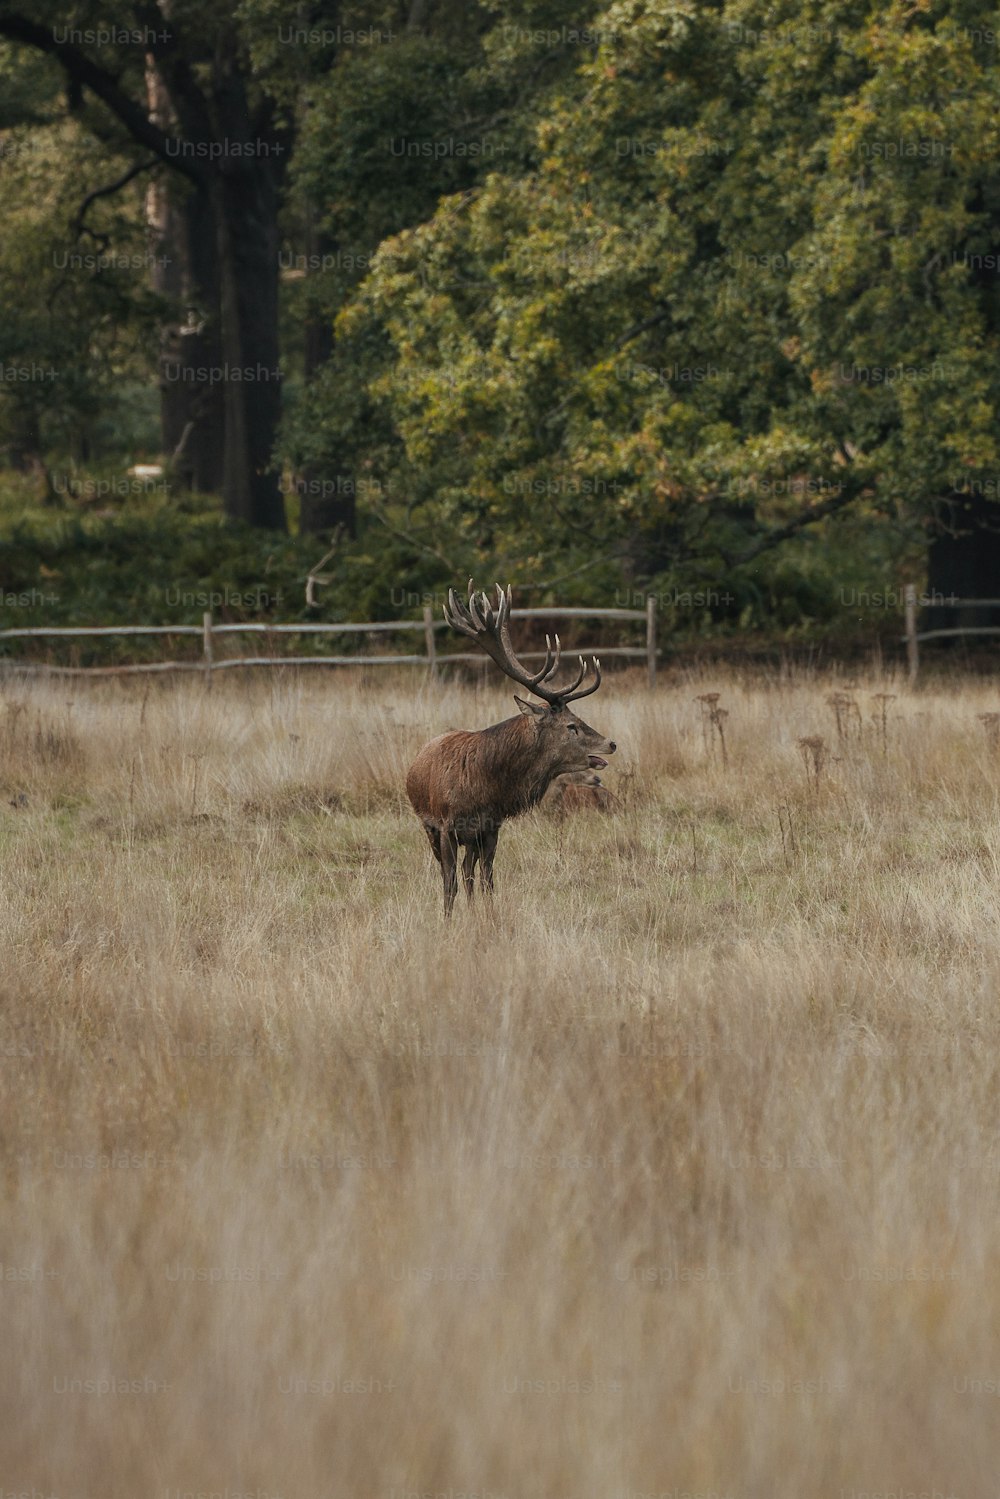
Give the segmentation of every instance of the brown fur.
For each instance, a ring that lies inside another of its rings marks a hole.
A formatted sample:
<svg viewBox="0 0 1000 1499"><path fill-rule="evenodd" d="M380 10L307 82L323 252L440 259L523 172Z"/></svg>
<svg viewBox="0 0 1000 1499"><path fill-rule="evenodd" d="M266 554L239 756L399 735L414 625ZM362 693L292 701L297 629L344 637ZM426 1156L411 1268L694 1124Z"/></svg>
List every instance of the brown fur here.
<svg viewBox="0 0 1000 1499"><path fill-rule="evenodd" d="M590 758L614 753L616 747L561 704L542 706L517 700L521 715L479 731L451 731L425 745L410 768L406 782L407 794L426 831L433 852L442 869L446 915L451 912L457 889L457 855L460 845L466 848L462 871L467 897L472 899L477 861L484 893L493 890L492 868L499 831L504 821L539 803L556 776L590 770Z"/></svg>
<svg viewBox="0 0 1000 1499"><path fill-rule="evenodd" d="M556 778L549 787L542 801L542 809L553 816L564 817L587 811L596 811L606 815L614 813L621 805L617 796L604 786L598 776L586 772L565 774Z"/></svg>

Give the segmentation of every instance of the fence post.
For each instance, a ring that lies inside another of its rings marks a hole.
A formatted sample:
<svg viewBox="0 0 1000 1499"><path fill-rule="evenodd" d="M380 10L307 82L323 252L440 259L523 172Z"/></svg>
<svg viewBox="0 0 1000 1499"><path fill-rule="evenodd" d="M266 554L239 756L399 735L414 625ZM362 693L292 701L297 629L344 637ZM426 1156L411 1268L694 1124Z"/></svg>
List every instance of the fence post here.
<svg viewBox="0 0 1000 1499"><path fill-rule="evenodd" d="M204 611L203 616L203 656L205 668L205 685L211 687L212 679L213 649L212 620L212 611Z"/></svg>
<svg viewBox="0 0 1000 1499"><path fill-rule="evenodd" d="M433 611L431 605L425 605L423 609L423 616L426 650L431 680L437 680L436 650Z"/></svg>
<svg viewBox="0 0 1000 1499"><path fill-rule="evenodd" d="M648 594L646 604L646 640L647 662L647 684L649 688L655 688L657 663L656 654L657 649L656 638L656 595Z"/></svg>
<svg viewBox="0 0 1000 1499"><path fill-rule="evenodd" d="M917 633L917 613L915 584L907 584L905 590L905 620L909 681L911 686L917 681L919 659Z"/></svg>

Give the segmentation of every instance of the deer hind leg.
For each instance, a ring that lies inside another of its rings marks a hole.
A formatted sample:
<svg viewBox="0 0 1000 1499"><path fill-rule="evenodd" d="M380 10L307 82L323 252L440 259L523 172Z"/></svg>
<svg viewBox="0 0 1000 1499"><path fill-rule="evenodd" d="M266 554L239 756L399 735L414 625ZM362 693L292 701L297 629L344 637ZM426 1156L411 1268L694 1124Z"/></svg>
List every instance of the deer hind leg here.
<svg viewBox="0 0 1000 1499"><path fill-rule="evenodd" d="M480 842L476 839L467 845L463 861L462 874L466 894L470 904L473 898L475 885L475 871L477 862L480 858Z"/></svg>
<svg viewBox="0 0 1000 1499"><path fill-rule="evenodd" d="M444 894L444 908L446 917L450 917L457 893L457 872L458 840L453 830L441 830L439 842Z"/></svg>

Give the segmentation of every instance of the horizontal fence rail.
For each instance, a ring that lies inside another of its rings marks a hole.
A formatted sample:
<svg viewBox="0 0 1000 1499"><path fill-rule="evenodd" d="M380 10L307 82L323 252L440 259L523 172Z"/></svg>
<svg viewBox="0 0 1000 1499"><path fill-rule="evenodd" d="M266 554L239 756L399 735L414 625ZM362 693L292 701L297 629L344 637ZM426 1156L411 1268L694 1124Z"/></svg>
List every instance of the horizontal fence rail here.
<svg viewBox="0 0 1000 1499"><path fill-rule="evenodd" d="M916 682L919 669L919 642L937 639L970 636L1000 636L1000 626L959 626L918 631L917 626L918 609L942 608L962 609L971 608L1000 608L1000 599L960 598L955 596L922 598L918 601L915 585L910 584L905 587L905 635L910 683Z"/></svg>
<svg viewBox="0 0 1000 1499"><path fill-rule="evenodd" d="M103 676L199 670L209 679L215 671L244 667L422 665L435 677L441 667L453 663L486 663L491 659L482 652L463 651L442 653L437 650L436 632L450 628L444 619L435 619L430 605L424 607L422 619L349 623L216 623L208 610L201 625L168 625L28 627L0 630L0 640L23 639L165 636L198 636L203 643L200 661L166 661L110 666L76 667L0 659L0 669L40 675ZM425 638L423 654L333 655L252 655L215 658L216 638L227 635L348 635L387 634L397 632L421 632ZM655 686L657 659L656 598L648 596L645 610L603 607L548 607L511 609L511 619L540 620L604 619L645 623L644 646L595 645L584 648L588 655L646 660L648 683ZM521 652L521 660L544 660L545 651Z"/></svg>

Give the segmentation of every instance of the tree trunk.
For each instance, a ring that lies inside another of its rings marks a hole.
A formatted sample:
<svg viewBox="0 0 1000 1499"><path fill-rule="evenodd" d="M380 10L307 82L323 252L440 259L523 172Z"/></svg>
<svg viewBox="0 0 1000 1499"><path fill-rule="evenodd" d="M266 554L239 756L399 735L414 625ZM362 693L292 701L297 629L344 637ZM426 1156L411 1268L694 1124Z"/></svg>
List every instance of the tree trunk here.
<svg viewBox="0 0 1000 1499"><path fill-rule="evenodd" d="M296 485L300 501L299 529L303 534L330 534L342 529L352 539L356 534L356 496L354 478L345 469L311 461L305 465ZM307 384L316 377L333 350L333 319L311 308L304 328L304 373ZM331 237L316 228L311 209L306 224L305 245L307 267L322 263L325 255L334 253L336 246Z"/></svg>
<svg viewBox="0 0 1000 1499"><path fill-rule="evenodd" d="M183 487L216 494L223 488L224 404L221 383L206 382L201 372L222 367L219 307L218 267L213 216L208 194L194 188L177 196L172 184L158 183L150 194L149 218L157 237L157 260L154 266L154 289L177 303L181 317L165 329L161 346L160 373L162 447L169 464L173 459L174 478Z"/></svg>
<svg viewBox="0 0 1000 1499"><path fill-rule="evenodd" d="M211 200L204 187L179 183L175 178L154 177L146 193L146 215L155 248L152 275L153 290L177 307L177 319L163 327L160 350L160 394L161 446L175 482L182 488L218 493L223 483L223 404L221 387L199 383L198 370L220 365L218 268ZM176 121L169 92L157 67L150 59L145 70L150 119L165 132L176 128Z"/></svg>
<svg viewBox="0 0 1000 1499"><path fill-rule="evenodd" d="M193 186L200 215L202 201L210 206L218 264L221 361L192 365L188 354L185 365L201 378L184 382L212 394L222 388L224 417L223 497L226 516L266 528L285 530L285 511L277 476L271 469L281 407L278 332L277 220L281 182L291 139L290 127L275 124L276 100L261 92L234 16L222 6L207 55L197 20L187 46L173 26L149 43L157 76L148 79L141 102L124 88L115 66L107 69L50 26L0 7L0 35L56 58L64 67L75 95L88 88L121 121L135 143L184 175ZM200 233L189 236L192 255L199 253L206 237ZM158 117L178 122L180 137L158 122ZM203 286L202 271L191 265L194 284ZM251 89L259 95L256 106L251 105Z"/></svg>
<svg viewBox="0 0 1000 1499"><path fill-rule="evenodd" d="M928 589L932 598L984 599L1000 598L1000 498L992 484L990 494L955 491L937 504L928 555ZM1000 626L1000 609L993 607L936 607L924 617L928 628ZM968 275L978 290L984 312L991 327L997 325L997 301L995 263L989 256L971 264ZM1000 213L996 191L979 184L972 193L968 213L989 218L995 231ZM997 641L981 637L994 647Z"/></svg>
<svg viewBox="0 0 1000 1499"><path fill-rule="evenodd" d="M941 505L928 552L928 592L933 599L967 599L1000 598L1000 503L984 495L955 492ZM1000 608L935 607L931 616L925 616L928 628L944 628L1000 625Z"/></svg>
<svg viewBox="0 0 1000 1499"><path fill-rule="evenodd" d="M327 316L317 309L314 298L309 298L304 330L304 370L306 382L312 380L330 356L334 345L332 316ZM337 247L333 237L317 226L313 205L309 202L306 206L306 218L304 233L306 276L313 274L312 267L325 265L325 256L334 257Z"/></svg>
<svg viewBox="0 0 1000 1499"><path fill-rule="evenodd" d="M13 434L7 450L7 460L11 467L20 472L32 472L42 454L43 448L39 410L34 406L23 405L16 408L13 419Z"/></svg>
<svg viewBox="0 0 1000 1499"><path fill-rule="evenodd" d="M259 158L223 163L212 185L220 268L222 380L225 418L225 466L223 494L226 516L269 529L286 530L285 509L277 472L272 468L273 448L280 418L281 400L278 336L278 189L267 162Z"/></svg>
<svg viewBox="0 0 1000 1499"><path fill-rule="evenodd" d="M305 534L331 533L341 527L351 539L356 535L356 499L353 480L347 474L321 475L315 466L307 466L297 485L300 501L300 531Z"/></svg>

